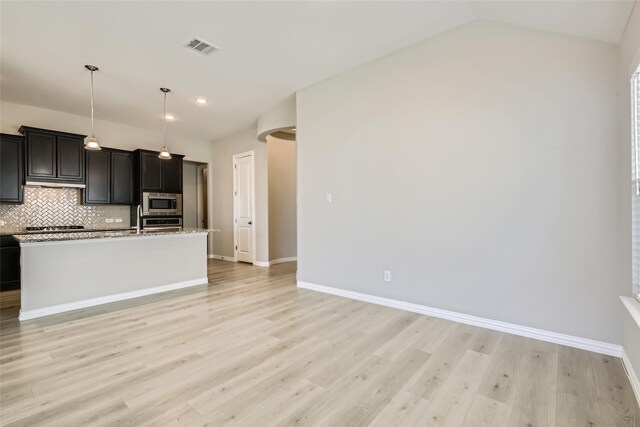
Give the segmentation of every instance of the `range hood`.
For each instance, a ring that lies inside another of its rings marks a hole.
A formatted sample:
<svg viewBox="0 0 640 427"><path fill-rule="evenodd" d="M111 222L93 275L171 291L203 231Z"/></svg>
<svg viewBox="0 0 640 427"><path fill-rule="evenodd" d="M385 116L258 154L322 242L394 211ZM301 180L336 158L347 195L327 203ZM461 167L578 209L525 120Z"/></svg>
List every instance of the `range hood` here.
<svg viewBox="0 0 640 427"><path fill-rule="evenodd" d="M83 183L77 183L57 182L53 181L51 182L41 181L26 181L25 185L34 187L57 188L74 188L83 189L87 186Z"/></svg>

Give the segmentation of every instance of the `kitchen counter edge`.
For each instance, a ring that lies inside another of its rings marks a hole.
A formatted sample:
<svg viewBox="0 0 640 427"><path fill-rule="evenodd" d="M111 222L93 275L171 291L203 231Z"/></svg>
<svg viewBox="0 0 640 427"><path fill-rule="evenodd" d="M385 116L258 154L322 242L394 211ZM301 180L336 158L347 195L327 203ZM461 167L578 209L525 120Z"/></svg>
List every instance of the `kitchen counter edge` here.
<svg viewBox="0 0 640 427"><path fill-rule="evenodd" d="M21 234L12 236L19 242L21 246L39 243L48 243L93 240L101 239L104 240L128 238L155 237L196 234L207 234L210 230L206 229L187 228L180 230L166 230L142 231L138 233L134 230L97 231L65 233L53 233Z"/></svg>

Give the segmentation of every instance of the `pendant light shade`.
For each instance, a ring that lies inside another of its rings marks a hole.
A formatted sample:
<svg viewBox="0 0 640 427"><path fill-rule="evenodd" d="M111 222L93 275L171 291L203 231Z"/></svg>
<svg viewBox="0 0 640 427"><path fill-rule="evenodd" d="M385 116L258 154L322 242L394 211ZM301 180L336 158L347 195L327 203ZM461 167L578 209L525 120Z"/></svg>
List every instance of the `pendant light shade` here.
<svg viewBox="0 0 640 427"><path fill-rule="evenodd" d="M95 151L102 150L94 134L94 102L93 73L99 70L99 68L93 65L85 65L85 68L91 72L91 134L85 138L84 143L84 149Z"/></svg>
<svg viewBox="0 0 640 427"><path fill-rule="evenodd" d="M162 159L171 159L171 157L170 152L169 152L167 147L165 145L161 150L158 157Z"/></svg>
<svg viewBox="0 0 640 427"><path fill-rule="evenodd" d="M160 159L167 160L171 159L171 155L167 147L167 95L171 90L167 88L160 88L164 95L164 106L163 119L164 127L163 131L164 135L164 144L158 156Z"/></svg>

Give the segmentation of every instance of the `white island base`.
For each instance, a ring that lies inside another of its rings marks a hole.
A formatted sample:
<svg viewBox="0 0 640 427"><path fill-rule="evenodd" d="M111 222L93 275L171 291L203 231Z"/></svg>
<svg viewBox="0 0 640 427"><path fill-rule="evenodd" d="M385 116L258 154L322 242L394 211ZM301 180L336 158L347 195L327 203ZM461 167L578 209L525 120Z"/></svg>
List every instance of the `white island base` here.
<svg viewBox="0 0 640 427"><path fill-rule="evenodd" d="M209 283L207 273L207 231L184 233L131 235L124 237L112 237L57 241L21 242L21 307L19 319L25 320L137 297Z"/></svg>

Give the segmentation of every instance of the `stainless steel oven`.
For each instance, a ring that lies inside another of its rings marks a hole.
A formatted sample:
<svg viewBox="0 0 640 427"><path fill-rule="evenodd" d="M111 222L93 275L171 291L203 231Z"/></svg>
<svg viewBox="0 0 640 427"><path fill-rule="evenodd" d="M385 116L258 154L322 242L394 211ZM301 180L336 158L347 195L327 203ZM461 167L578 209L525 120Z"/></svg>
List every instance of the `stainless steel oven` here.
<svg viewBox="0 0 640 427"><path fill-rule="evenodd" d="M178 216L182 215L182 195L175 193L161 193L143 192L143 216Z"/></svg>
<svg viewBox="0 0 640 427"><path fill-rule="evenodd" d="M175 230L182 230L182 218L143 218L142 229L146 231Z"/></svg>

